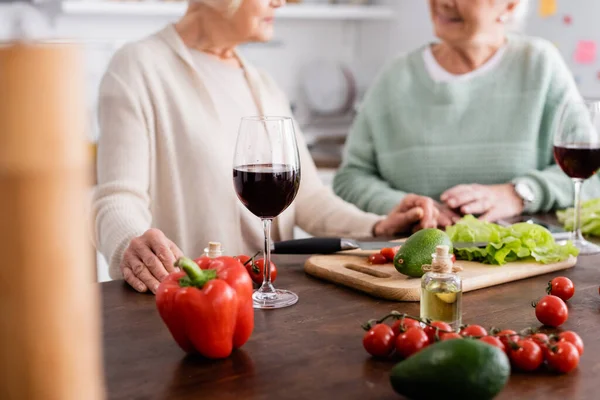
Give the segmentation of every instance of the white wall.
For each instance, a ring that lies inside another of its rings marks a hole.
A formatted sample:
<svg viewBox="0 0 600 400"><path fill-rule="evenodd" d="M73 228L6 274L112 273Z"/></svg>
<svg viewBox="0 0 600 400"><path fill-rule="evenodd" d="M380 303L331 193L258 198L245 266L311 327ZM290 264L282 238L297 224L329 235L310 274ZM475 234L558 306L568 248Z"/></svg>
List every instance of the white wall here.
<svg viewBox="0 0 600 400"><path fill-rule="evenodd" d="M429 14L427 0L386 0L379 2L394 9L396 18L389 23L383 24L376 22L365 23L362 29L359 60L360 64L360 77L364 83L371 82L385 63L398 56L434 40Z"/></svg>
<svg viewBox="0 0 600 400"><path fill-rule="evenodd" d="M297 96L297 78L302 66L316 58L332 58L353 66L357 57L355 52L360 40L360 23L343 21L285 20L276 21L276 38L269 44L250 44L241 49L242 54L254 64L267 70L283 88L293 102ZM56 20L55 29L59 36L80 39L86 43L86 53L88 80L90 113L95 109L98 85L112 54L124 43L138 39L159 30L171 21L167 18L129 17L98 17L66 16L62 15Z"/></svg>

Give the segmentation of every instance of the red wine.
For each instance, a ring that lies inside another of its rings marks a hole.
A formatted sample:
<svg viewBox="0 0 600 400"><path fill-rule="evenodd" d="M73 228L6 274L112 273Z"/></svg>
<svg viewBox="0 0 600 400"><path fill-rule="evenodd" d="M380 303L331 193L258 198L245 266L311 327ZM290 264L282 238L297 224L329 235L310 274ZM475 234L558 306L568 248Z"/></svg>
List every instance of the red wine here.
<svg viewBox="0 0 600 400"><path fill-rule="evenodd" d="M241 201L252 213L261 218L274 218L282 212L291 204L295 197L299 188L300 182L300 171L292 166L280 164L253 164L234 168L233 173L234 186L238 196Z"/></svg>
<svg viewBox="0 0 600 400"><path fill-rule="evenodd" d="M566 146L554 146L554 155L557 162L565 173L571 178L584 179L588 179L600 169L600 145L575 144Z"/></svg>

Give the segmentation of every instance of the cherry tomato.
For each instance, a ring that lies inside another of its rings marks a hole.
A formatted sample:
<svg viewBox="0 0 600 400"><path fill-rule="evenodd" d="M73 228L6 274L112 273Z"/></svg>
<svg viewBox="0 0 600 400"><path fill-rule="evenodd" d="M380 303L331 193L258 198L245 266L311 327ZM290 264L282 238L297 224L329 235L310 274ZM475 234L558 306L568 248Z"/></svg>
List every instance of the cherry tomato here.
<svg viewBox="0 0 600 400"><path fill-rule="evenodd" d="M575 291L575 287L573 283L569 278L563 277L558 277L551 280L548 284L547 293L558 297L565 301L569 300L573 296Z"/></svg>
<svg viewBox="0 0 600 400"><path fill-rule="evenodd" d="M253 263L251 261L251 257L244 255L239 255L234 257L242 263L245 267L254 283L261 285L263 281L264 259L255 259ZM271 268L271 281L274 282L277 277L277 269L274 263L272 261L270 262Z"/></svg>
<svg viewBox="0 0 600 400"><path fill-rule="evenodd" d="M443 333L438 336L440 336L440 340L443 341L455 339L463 339L463 338L460 334L453 332L451 333Z"/></svg>
<svg viewBox="0 0 600 400"><path fill-rule="evenodd" d="M436 334L437 328L441 331L445 331L452 332L452 329L450 325L444 322L440 321L435 321L430 324L433 326L427 326L423 329L427 335L430 342L430 343L434 343L436 340ZM438 336L441 340L441 335L445 332L440 332L439 331Z"/></svg>
<svg viewBox="0 0 600 400"><path fill-rule="evenodd" d="M252 258L246 255L239 255L234 257L232 257L238 260L244 265Z"/></svg>
<svg viewBox="0 0 600 400"><path fill-rule="evenodd" d="M576 333L572 331L566 331L559 334L559 342L569 342L573 344L577 349L580 356L583 355L584 351L584 344L580 336Z"/></svg>
<svg viewBox="0 0 600 400"><path fill-rule="evenodd" d="M524 339L517 342L518 349L509 348L509 357L513 365L518 369L525 371L533 371L540 367L544 359L543 353L539 345L531 339Z"/></svg>
<svg viewBox="0 0 600 400"><path fill-rule="evenodd" d="M547 345L549 342L549 336L543 333L536 333L532 335L528 338L534 341L540 345Z"/></svg>
<svg viewBox="0 0 600 400"><path fill-rule="evenodd" d="M194 261L200 268L201 269L207 269L213 259L206 256L202 256L194 260Z"/></svg>
<svg viewBox="0 0 600 400"><path fill-rule="evenodd" d="M405 318L402 322L402 327L400 326L401 322L400 320L396 321L392 326L393 331L396 336L402 333L407 331L408 329L412 327L416 327L420 328L421 327L420 322L414 319L409 318Z"/></svg>
<svg viewBox="0 0 600 400"><path fill-rule="evenodd" d="M473 337L480 337L487 336L487 331L482 327L478 325L469 325L461 330L460 333L462 336Z"/></svg>
<svg viewBox="0 0 600 400"><path fill-rule="evenodd" d="M423 329L415 327L411 327L405 332L400 334L396 339L395 347L397 352L404 358L407 358L416 353L424 348L429 345L429 340Z"/></svg>
<svg viewBox="0 0 600 400"><path fill-rule="evenodd" d="M387 258L380 253L374 253L376 254L371 254L368 258L368 260L369 264L376 265L386 264L388 262Z"/></svg>
<svg viewBox="0 0 600 400"><path fill-rule="evenodd" d="M549 352L548 347L550 345L550 341L549 336L543 333L537 333L530 336L529 337L530 340L532 340L537 343L540 347L542 351L544 358L547 358L548 350Z"/></svg>
<svg viewBox="0 0 600 400"><path fill-rule="evenodd" d="M390 355L394 348L394 334L390 326L386 324L377 324L366 333L363 338L363 346L368 353L376 357L386 357Z"/></svg>
<svg viewBox="0 0 600 400"><path fill-rule="evenodd" d="M569 342L564 341L560 341L551 349L549 351L547 355L547 360L549 367L558 372L563 373L568 373L577 367L579 363L580 357L576 346Z"/></svg>
<svg viewBox="0 0 600 400"><path fill-rule="evenodd" d="M529 335L529 339L535 341L542 349L544 353L547 348L547 347L550 343L549 336L543 333L537 333L530 336Z"/></svg>
<svg viewBox="0 0 600 400"><path fill-rule="evenodd" d="M455 254L451 254L451 260L453 264L456 262L456 258Z"/></svg>
<svg viewBox="0 0 600 400"><path fill-rule="evenodd" d="M491 336L486 336L478 340L485 342L493 346L497 347L503 351L507 351L505 346L499 338Z"/></svg>
<svg viewBox="0 0 600 400"><path fill-rule="evenodd" d="M393 248L383 248L382 250L381 248L380 254L382 255L386 258L387 262L393 262L397 249Z"/></svg>
<svg viewBox="0 0 600 400"><path fill-rule="evenodd" d="M519 340L519 336L518 336L516 331L508 329L501 331L497 333L497 335L499 339L503 344L504 345L506 350L508 350L510 346L510 342L516 342ZM507 335L511 335L512 336L507 336Z"/></svg>
<svg viewBox="0 0 600 400"><path fill-rule="evenodd" d="M568 310L566 304L558 296L548 295L542 298L537 304L535 308L535 313L537 318L542 324L553 327L558 327L567 321L568 317Z"/></svg>

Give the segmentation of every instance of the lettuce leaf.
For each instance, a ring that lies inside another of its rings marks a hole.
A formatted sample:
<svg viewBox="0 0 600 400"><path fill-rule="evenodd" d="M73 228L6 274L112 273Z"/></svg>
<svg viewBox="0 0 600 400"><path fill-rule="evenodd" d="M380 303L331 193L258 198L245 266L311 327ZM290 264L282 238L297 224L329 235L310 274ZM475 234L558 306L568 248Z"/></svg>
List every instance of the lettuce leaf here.
<svg viewBox="0 0 600 400"><path fill-rule="evenodd" d="M591 200L582 203L581 210L581 230L584 235L600 236L600 198ZM570 208L563 211L558 211L557 214L558 220L564 225L565 229L571 231L574 227L574 208Z"/></svg>
<svg viewBox="0 0 600 400"><path fill-rule="evenodd" d="M518 223L508 227L503 227L499 225L479 220L469 214L452 226L445 230L453 242L489 242L485 248L469 248L455 249L455 254L458 259L470 261L476 261L492 265L501 265L520 260L533 260L545 264L563 261L571 256L577 256L579 251L570 241L563 245L557 244L549 231L542 226L526 223Z"/></svg>

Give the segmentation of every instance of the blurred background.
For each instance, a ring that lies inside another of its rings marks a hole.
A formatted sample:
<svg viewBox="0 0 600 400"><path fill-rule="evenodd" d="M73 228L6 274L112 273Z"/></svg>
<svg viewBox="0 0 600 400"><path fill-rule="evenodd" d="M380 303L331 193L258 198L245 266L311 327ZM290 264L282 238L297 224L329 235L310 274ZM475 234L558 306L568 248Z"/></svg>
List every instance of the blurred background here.
<svg viewBox="0 0 600 400"><path fill-rule="evenodd" d="M242 54L256 65L268 71L286 92L293 106L294 113L307 139L323 180L329 184L340 161L344 139L363 94L386 62L400 55L435 39L432 35L426 0L295 0L279 11L275 38L271 43L247 45L241 49ZM85 45L87 101L90 143L97 141L96 107L98 86L112 54L125 43L149 35L183 15L187 3L183 1L142 0L138 1L96 0L32 1L42 14L52 37L81 41ZM600 63L597 57L597 46L600 40L597 18L600 13L600 0L531 0L525 33L546 38L556 45L570 67L583 95L589 98L600 98ZM9 28L10 6L8 0L0 0L0 39ZM98 280L108 280L105 261L98 256Z"/></svg>

